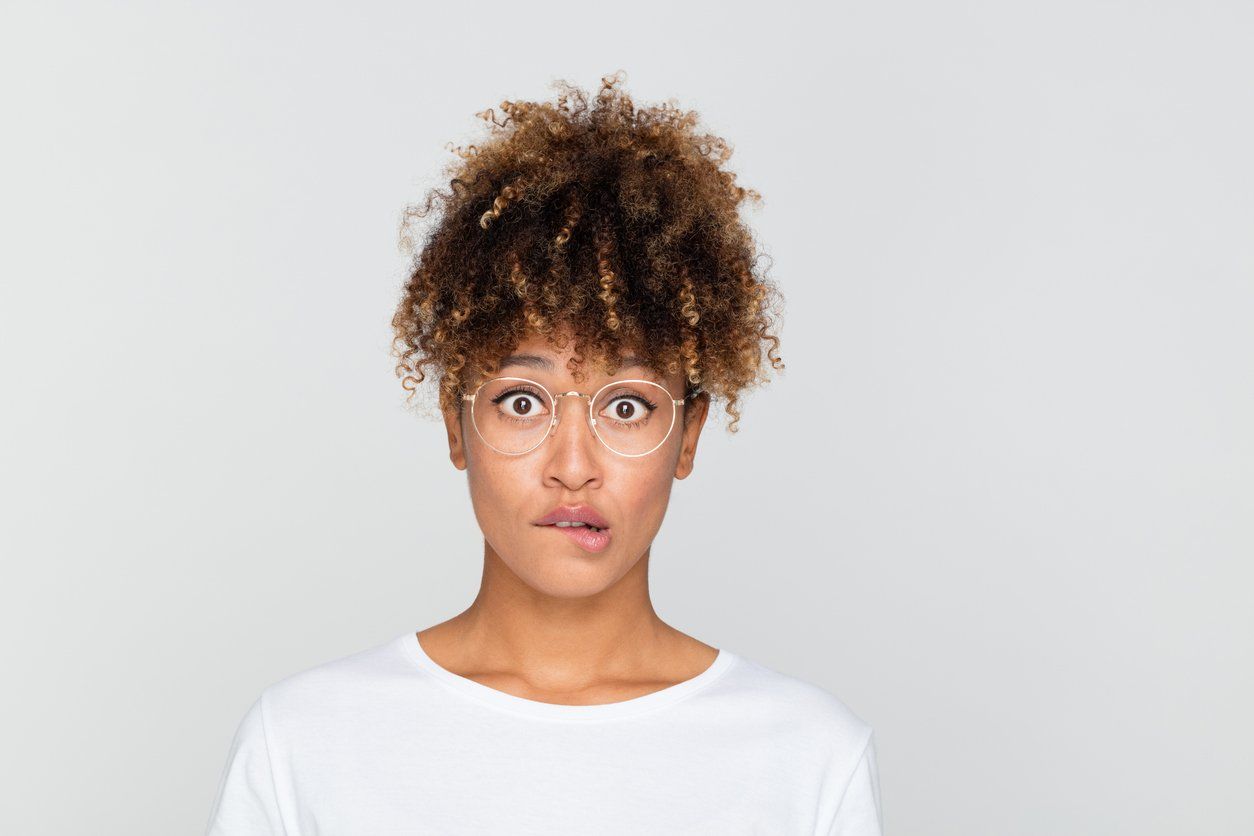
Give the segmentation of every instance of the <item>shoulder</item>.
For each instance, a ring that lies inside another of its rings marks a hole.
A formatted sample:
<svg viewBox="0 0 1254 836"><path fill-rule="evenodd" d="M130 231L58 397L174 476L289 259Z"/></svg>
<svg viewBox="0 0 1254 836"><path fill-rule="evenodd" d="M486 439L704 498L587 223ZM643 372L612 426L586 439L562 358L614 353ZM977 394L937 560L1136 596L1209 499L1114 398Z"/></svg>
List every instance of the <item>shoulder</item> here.
<svg viewBox="0 0 1254 836"><path fill-rule="evenodd" d="M789 674L739 655L727 684L740 693L762 720L784 732L803 737L833 753L838 759L856 762L872 737L873 728L833 692L809 680Z"/></svg>
<svg viewBox="0 0 1254 836"><path fill-rule="evenodd" d="M406 672L398 650L396 637L390 637L387 641L298 670L275 681L263 688L256 700L267 723L280 723L317 722L346 712L359 711L371 704L376 696L388 690L390 683L403 679Z"/></svg>

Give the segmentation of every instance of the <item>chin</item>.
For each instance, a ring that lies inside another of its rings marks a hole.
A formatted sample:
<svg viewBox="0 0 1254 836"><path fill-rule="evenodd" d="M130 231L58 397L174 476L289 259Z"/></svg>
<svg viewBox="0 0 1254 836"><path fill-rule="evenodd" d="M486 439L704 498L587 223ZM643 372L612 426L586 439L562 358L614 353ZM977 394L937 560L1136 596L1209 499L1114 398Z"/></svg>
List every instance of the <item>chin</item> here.
<svg viewBox="0 0 1254 836"><path fill-rule="evenodd" d="M572 551L565 554L548 553L542 556L523 558L522 566L510 560L506 562L524 584L542 594L556 598L573 599L584 598L599 594L619 580L631 568L622 566L607 553L591 555L582 552Z"/></svg>
<svg viewBox="0 0 1254 836"><path fill-rule="evenodd" d="M575 600L589 598L601 593L611 585L610 583L590 584L566 579L552 582L528 584L537 592L551 598L569 600Z"/></svg>

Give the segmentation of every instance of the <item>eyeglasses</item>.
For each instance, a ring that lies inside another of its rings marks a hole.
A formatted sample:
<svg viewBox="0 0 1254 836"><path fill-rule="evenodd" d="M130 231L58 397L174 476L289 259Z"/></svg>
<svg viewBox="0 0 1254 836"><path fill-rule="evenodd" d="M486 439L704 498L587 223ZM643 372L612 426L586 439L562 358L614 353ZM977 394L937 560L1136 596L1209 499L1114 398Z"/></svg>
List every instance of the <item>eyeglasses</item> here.
<svg viewBox="0 0 1254 836"><path fill-rule="evenodd" d="M668 438L675 424L676 415L687 399L673 399L669 391L653 381L635 379L611 381L592 395L574 391L553 395L540 383L521 377L498 377L483 382L473 394L461 396L472 403L471 416L476 431L487 447L507 455L522 455L538 448L552 433L559 422L558 399L574 396L588 399L588 420L595 437L612 452L620 456L639 457L657 450Z"/></svg>

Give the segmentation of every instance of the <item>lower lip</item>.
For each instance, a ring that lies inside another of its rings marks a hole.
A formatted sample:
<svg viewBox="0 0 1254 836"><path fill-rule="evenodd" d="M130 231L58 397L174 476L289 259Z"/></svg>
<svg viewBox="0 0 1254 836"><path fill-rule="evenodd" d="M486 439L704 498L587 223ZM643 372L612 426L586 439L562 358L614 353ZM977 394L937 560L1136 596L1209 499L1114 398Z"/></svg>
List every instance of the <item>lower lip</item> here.
<svg viewBox="0 0 1254 836"><path fill-rule="evenodd" d="M610 541L609 529L603 529L599 531L594 531L584 526L562 527L551 525L545 527L557 531L572 540L585 550L594 553L604 550L608 545Z"/></svg>

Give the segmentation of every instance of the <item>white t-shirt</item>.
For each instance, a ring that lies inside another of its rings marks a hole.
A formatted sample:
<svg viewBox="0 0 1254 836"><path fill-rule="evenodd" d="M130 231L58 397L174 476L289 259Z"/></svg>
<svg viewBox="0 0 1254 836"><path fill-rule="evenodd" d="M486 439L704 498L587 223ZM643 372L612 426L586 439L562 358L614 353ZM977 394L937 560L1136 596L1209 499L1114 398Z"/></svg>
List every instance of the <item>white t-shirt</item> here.
<svg viewBox="0 0 1254 836"><path fill-rule="evenodd" d="M881 836L881 813L872 730L833 695L817 686L772 670L722 648L712 665L694 678L640 697L599 705L560 705L519 698L448 671L428 657L412 631L376 646L289 676L263 689L236 730L212 808L208 836L413 836L417 834L659 835L664 834L778 834L816 836Z"/></svg>

